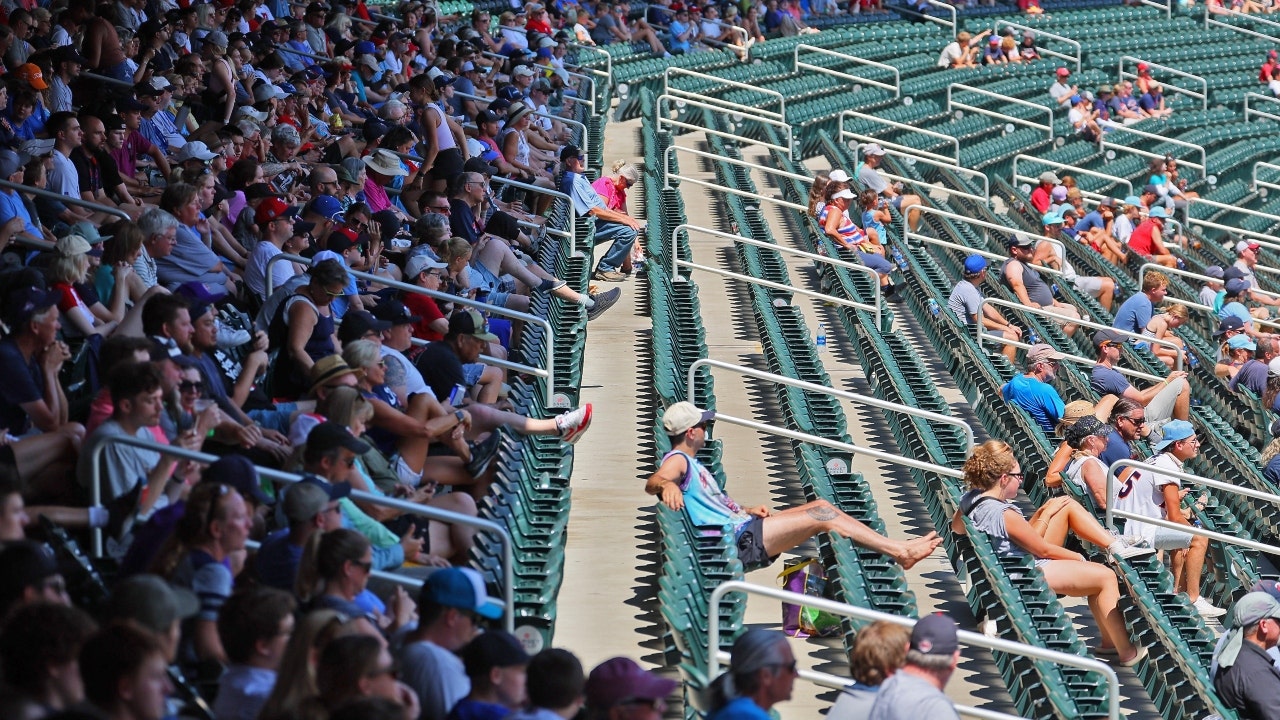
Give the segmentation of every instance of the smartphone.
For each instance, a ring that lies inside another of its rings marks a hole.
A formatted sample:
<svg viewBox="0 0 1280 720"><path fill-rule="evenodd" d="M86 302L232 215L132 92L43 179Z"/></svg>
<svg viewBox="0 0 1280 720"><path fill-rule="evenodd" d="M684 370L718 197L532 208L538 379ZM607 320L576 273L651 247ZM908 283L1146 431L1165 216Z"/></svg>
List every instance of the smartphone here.
<svg viewBox="0 0 1280 720"><path fill-rule="evenodd" d="M462 384L455 384L454 388L451 391L448 400L448 405L455 407L459 407L465 397L466 389Z"/></svg>

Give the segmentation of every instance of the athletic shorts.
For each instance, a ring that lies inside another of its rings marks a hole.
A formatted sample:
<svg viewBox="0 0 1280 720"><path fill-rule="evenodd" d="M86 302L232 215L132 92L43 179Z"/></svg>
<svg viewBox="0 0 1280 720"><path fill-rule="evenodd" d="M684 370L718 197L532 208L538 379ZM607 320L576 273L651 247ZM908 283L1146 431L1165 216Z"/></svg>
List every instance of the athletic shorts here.
<svg viewBox="0 0 1280 720"><path fill-rule="evenodd" d="M1100 277L1084 276L1077 276L1073 282L1073 286L1079 291L1096 298L1101 294L1104 279Z"/></svg>
<svg viewBox="0 0 1280 720"><path fill-rule="evenodd" d="M1191 542L1194 536L1190 533L1166 528L1162 527L1158 527L1151 546L1158 550L1180 550L1189 548Z"/></svg>
<svg viewBox="0 0 1280 720"><path fill-rule="evenodd" d="M759 517L753 517L741 526L736 535L736 542L739 558L747 571L755 570L768 566L774 562L778 556L770 557L766 551L763 538L763 519Z"/></svg>

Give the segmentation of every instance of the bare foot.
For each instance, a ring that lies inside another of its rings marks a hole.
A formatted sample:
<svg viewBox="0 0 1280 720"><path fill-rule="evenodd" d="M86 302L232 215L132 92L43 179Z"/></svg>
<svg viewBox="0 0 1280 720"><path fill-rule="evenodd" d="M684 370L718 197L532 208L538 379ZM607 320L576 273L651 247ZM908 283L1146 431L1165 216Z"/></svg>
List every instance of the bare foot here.
<svg viewBox="0 0 1280 720"><path fill-rule="evenodd" d="M942 540L935 531L924 536L902 543L898 553L894 555L894 559L905 569L909 569L921 560L929 556Z"/></svg>

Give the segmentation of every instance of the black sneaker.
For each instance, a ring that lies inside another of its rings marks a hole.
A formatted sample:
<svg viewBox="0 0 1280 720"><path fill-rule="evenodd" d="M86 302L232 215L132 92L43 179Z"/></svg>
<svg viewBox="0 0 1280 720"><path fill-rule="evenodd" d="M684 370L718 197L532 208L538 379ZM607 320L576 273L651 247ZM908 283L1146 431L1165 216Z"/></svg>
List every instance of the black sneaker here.
<svg viewBox="0 0 1280 720"><path fill-rule="evenodd" d="M599 317L619 300L621 293L620 288L614 288L606 292L591 296L594 301L594 305L587 309L587 316L588 322Z"/></svg>
<svg viewBox="0 0 1280 720"><path fill-rule="evenodd" d="M470 444L471 458L466 465L466 470L473 478L479 477L485 473L498 453L501 439L500 433L495 430L489 434L487 438L481 441Z"/></svg>

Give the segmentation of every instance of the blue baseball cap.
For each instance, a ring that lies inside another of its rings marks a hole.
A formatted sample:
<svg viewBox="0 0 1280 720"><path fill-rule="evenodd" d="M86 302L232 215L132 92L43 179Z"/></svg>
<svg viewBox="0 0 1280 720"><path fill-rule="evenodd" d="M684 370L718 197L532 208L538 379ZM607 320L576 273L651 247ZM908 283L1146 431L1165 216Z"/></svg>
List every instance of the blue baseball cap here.
<svg viewBox="0 0 1280 720"><path fill-rule="evenodd" d="M1131 195L1124 198L1123 204L1133 206L1140 207L1142 204L1141 199L1137 196Z"/></svg>
<svg viewBox="0 0 1280 720"><path fill-rule="evenodd" d="M1190 422L1183 420L1171 420L1160 428L1161 437L1159 441L1154 444L1154 449L1159 453L1173 443L1194 436L1195 432L1194 426Z"/></svg>
<svg viewBox="0 0 1280 720"><path fill-rule="evenodd" d="M366 40L358 42L355 47L357 56L368 54L372 54L376 51L376 47L374 43Z"/></svg>
<svg viewBox="0 0 1280 720"><path fill-rule="evenodd" d="M1256 343L1246 334L1240 334L1230 338L1228 342L1228 347L1233 350L1246 349L1253 351L1257 348Z"/></svg>
<svg viewBox="0 0 1280 720"><path fill-rule="evenodd" d="M965 259L964 266L964 270L967 275L975 275L986 269L988 265L987 261L983 256L977 255L970 255Z"/></svg>
<svg viewBox="0 0 1280 720"><path fill-rule="evenodd" d="M326 194L322 194L315 197L310 204L307 211L333 221L335 216L341 214L342 210L341 202L336 197Z"/></svg>
<svg viewBox="0 0 1280 720"><path fill-rule="evenodd" d="M1149 211L1148 217L1163 219L1170 217L1169 216L1165 208L1161 206L1154 206Z"/></svg>
<svg viewBox="0 0 1280 720"><path fill-rule="evenodd" d="M422 587L418 604L420 608L427 604L450 607L473 612L487 619L499 619L503 616L504 607L499 601L487 595L482 576L475 570L468 568L451 567L438 570L429 576Z"/></svg>
<svg viewBox="0 0 1280 720"><path fill-rule="evenodd" d="M1042 218L1042 225L1055 225L1064 223L1064 219L1062 215L1056 212L1051 212L1043 214Z"/></svg>
<svg viewBox="0 0 1280 720"><path fill-rule="evenodd" d="M520 90L513 85L507 85L500 89L497 94L498 98L514 102L522 97Z"/></svg>

